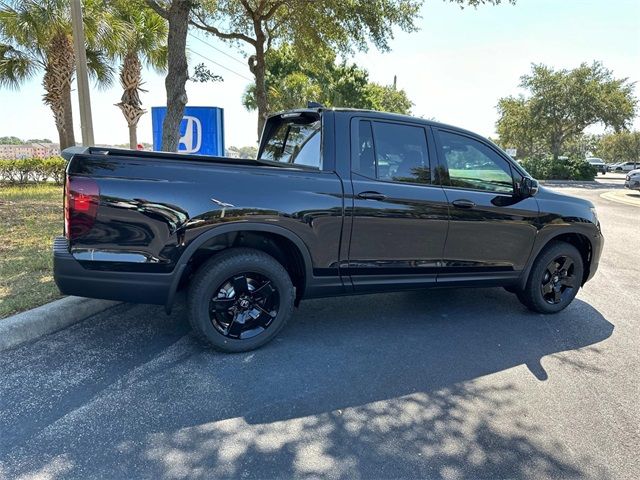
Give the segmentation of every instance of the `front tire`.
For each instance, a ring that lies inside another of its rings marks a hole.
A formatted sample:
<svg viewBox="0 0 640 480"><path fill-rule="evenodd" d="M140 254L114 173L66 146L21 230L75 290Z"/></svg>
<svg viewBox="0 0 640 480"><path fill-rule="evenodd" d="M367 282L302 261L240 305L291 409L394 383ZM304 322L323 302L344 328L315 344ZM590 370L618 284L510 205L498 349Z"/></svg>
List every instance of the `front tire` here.
<svg viewBox="0 0 640 480"><path fill-rule="evenodd" d="M517 293L518 298L526 307L535 312L547 314L559 312L568 306L574 299L582 283L584 267L581 253L572 245L565 242L554 242L545 248L534 262L526 286L522 291Z"/></svg>
<svg viewBox="0 0 640 480"><path fill-rule="evenodd" d="M245 248L232 248L216 255L201 266L192 280L189 289L187 302L190 322L195 333L217 350L228 353L249 351L258 348L272 340L284 326L292 314L295 296L293 285L287 272L281 264L269 255L261 251Z"/></svg>

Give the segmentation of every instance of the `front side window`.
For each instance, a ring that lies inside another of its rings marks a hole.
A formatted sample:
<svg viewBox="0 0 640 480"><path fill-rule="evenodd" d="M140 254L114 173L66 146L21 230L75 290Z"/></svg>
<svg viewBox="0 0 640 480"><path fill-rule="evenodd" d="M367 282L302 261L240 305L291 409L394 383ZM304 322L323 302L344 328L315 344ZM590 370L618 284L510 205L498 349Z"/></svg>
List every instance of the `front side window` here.
<svg viewBox="0 0 640 480"><path fill-rule="evenodd" d="M358 127L358 134L357 151L354 157L352 169L355 172L368 177L386 181L430 184L431 178L425 130L421 127L392 123L361 120Z"/></svg>
<svg viewBox="0 0 640 480"><path fill-rule="evenodd" d="M263 149L258 159L285 163L309 166L319 168L321 155L321 121L316 117L307 117L302 116L291 118L282 118L278 120L272 120L275 124L269 126Z"/></svg>
<svg viewBox="0 0 640 480"><path fill-rule="evenodd" d="M513 194L514 190L511 169L507 161L502 158L481 142L466 136L440 130L439 135L445 160L448 170L450 185L454 187Z"/></svg>

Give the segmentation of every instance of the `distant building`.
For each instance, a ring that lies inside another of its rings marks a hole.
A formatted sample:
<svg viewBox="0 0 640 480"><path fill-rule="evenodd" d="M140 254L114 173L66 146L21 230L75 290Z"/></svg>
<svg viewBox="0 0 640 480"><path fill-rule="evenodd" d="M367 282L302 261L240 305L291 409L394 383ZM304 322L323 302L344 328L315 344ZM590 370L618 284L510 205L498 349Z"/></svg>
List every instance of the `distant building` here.
<svg viewBox="0 0 640 480"><path fill-rule="evenodd" d="M52 143L30 143L32 144L8 145L0 144L0 159L13 159L36 158L46 158L59 155L60 153L59 145Z"/></svg>

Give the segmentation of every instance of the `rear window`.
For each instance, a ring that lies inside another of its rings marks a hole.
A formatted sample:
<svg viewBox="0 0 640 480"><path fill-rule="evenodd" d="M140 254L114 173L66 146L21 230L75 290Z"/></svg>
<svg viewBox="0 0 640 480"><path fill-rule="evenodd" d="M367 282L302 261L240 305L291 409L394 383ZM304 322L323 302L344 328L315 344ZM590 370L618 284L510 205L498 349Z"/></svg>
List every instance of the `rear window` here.
<svg viewBox="0 0 640 480"><path fill-rule="evenodd" d="M299 115L294 117L283 116L278 119L271 119L265 130L266 137L262 140L264 146L258 159L263 160L320 168L321 148L321 121L317 115Z"/></svg>

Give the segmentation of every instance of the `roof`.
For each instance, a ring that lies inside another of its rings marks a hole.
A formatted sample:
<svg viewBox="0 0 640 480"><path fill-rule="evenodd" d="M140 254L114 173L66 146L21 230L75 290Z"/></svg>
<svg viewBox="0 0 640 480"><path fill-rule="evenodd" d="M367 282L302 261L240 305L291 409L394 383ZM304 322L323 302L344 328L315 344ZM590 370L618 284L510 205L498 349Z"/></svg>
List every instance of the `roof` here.
<svg viewBox="0 0 640 480"><path fill-rule="evenodd" d="M288 113L313 113L317 114L324 111L345 112L353 114L361 113L367 115L375 115L376 118L399 121L409 121L415 123L420 123L435 127L455 130L473 136L487 140L486 138L474 132L453 125L441 123L433 120L402 114L365 109L350 108L344 107L319 107L317 108L308 108L294 109L276 112L269 117L273 117Z"/></svg>

